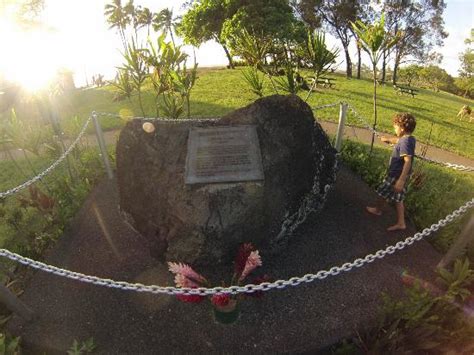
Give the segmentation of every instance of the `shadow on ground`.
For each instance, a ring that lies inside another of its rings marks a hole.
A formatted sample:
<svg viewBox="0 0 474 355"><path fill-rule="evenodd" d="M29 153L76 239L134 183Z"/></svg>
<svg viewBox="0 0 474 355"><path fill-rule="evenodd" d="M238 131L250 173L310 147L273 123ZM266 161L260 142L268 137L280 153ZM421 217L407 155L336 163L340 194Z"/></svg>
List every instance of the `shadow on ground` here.
<svg viewBox="0 0 474 355"><path fill-rule="evenodd" d="M146 295L85 284L41 272L37 272L21 298L36 314L36 319L28 323L15 316L8 324L9 330L22 337L26 353L64 353L76 339L83 340L93 337L97 346L97 353L118 354L186 353L281 352L304 352L323 348L343 338L354 334L355 330L375 325L378 305L383 291L397 295L401 289L400 275L404 267L429 280L433 277L432 270L440 258L429 243L421 241L395 254L344 274L308 284L267 292L262 299L251 299L241 304L241 316L237 323L230 325L217 324L213 319L209 303L183 304L171 296ZM263 271L278 280L311 273L363 257L413 234L415 230L411 225L407 231L390 234L384 230L395 218L394 210L390 209L384 216L378 218L367 214L364 207L376 194L348 169L342 166L336 185L329 195L325 208L301 227L285 253L270 260L264 260ZM113 279L162 285L171 284L172 279L164 267L150 256L143 240L122 222L117 210L118 199L115 180L102 182L91 194L70 228L47 258L48 263L80 272Z"/></svg>

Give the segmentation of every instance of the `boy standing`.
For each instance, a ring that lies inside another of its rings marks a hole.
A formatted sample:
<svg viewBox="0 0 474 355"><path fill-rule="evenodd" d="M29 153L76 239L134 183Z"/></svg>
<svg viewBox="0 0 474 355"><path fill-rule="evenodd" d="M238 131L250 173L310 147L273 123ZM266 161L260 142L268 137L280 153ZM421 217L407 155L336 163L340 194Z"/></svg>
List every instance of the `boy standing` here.
<svg viewBox="0 0 474 355"><path fill-rule="evenodd" d="M397 214L397 221L395 225L388 227L388 231L404 230L406 228L403 202L406 192L406 187L412 170L413 160L415 153L416 139L411 135L416 127L416 121L413 115L409 113L397 113L393 118L393 125L397 138L392 138L380 137L384 143L395 144L391 157L386 177L383 182L376 191L379 196L374 207L366 207L368 212L375 215L381 215L383 206L385 200L395 202Z"/></svg>

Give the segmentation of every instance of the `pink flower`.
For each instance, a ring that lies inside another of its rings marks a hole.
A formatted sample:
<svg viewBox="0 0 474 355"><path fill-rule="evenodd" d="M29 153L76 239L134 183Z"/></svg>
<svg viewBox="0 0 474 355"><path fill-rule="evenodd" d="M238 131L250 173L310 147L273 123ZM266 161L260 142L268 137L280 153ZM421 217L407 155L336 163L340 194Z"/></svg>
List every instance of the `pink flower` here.
<svg viewBox="0 0 474 355"><path fill-rule="evenodd" d="M259 256L259 252L258 250L256 251L252 251L248 257L246 261L245 266L240 277L239 278L239 282L243 280L257 267L262 265L261 257Z"/></svg>
<svg viewBox="0 0 474 355"><path fill-rule="evenodd" d="M195 288L199 287L199 284L188 278L182 274L176 274L175 277L175 283L177 287L188 288Z"/></svg>
<svg viewBox="0 0 474 355"><path fill-rule="evenodd" d="M211 303L216 306L221 307L227 306L229 304L230 300L231 299L229 294L214 294L211 299Z"/></svg>
<svg viewBox="0 0 474 355"><path fill-rule="evenodd" d="M246 243L241 245L240 246L234 262L234 272L237 277L241 277L240 276L245 268L246 262L251 252L255 250L254 246L250 243Z"/></svg>
<svg viewBox="0 0 474 355"><path fill-rule="evenodd" d="M189 265L183 263L179 263L169 262L168 261L169 271L177 275L180 274L184 276L192 281L194 281L198 283L206 282L206 279L201 275L194 271Z"/></svg>

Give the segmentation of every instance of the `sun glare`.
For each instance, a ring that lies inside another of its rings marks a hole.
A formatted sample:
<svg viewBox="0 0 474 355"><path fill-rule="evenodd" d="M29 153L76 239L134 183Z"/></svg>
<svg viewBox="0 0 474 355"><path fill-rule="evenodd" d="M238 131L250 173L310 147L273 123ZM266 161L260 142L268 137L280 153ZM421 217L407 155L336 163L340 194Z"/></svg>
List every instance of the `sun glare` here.
<svg viewBox="0 0 474 355"><path fill-rule="evenodd" d="M0 57L0 72L5 79L17 83L27 90L33 92L44 88L49 84L56 74L60 66L58 55L58 49L54 42L54 35L45 31L22 31L16 24L0 18L0 33L2 37L2 54Z"/></svg>

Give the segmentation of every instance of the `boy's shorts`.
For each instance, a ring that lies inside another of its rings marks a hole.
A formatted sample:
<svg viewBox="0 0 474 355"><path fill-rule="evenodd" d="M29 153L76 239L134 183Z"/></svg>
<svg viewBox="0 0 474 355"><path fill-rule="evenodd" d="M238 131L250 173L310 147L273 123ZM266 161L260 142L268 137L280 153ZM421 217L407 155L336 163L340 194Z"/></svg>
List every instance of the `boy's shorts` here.
<svg viewBox="0 0 474 355"><path fill-rule="evenodd" d="M377 189L376 191L378 195L385 199L389 202L401 202L404 200L407 190L408 178L402 191L398 193L394 191L394 186L398 178L387 176L385 179Z"/></svg>

